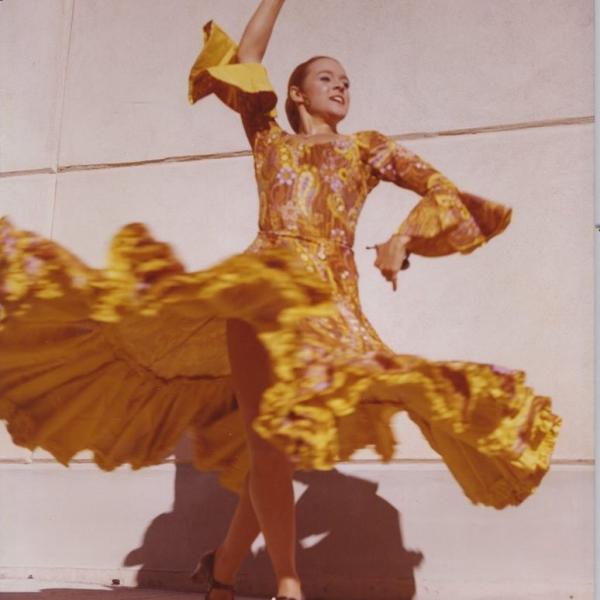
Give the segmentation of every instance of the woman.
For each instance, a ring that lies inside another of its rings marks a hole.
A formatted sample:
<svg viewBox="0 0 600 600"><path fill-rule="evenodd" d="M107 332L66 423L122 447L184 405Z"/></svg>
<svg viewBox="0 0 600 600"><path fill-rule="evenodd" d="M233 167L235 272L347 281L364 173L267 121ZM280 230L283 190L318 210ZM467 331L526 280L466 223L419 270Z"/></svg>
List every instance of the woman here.
<svg viewBox="0 0 600 600"><path fill-rule="evenodd" d="M210 600L232 599L235 576L254 539L262 530L277 578L277 599L302 600L302 591L295 560L295 530L292 476L295 469L328 469L364 446L374 446L385 461L391 458L395 446L389 420L403 408L444 460L470 500L499 508L522 502L537 487L547 469L560 421L550 410L550 401L524 385L525 373L492 365L462 362L431 362L416 356L395 354L381 339L361 311L352 246L357 219L367 194L383 179L413 190L423 197L396 232L376 249L375 265L396 290L397 273L408 266L408 255L440 256L456 252L469 253L506 228L511 209L457 189L453 183L416 155L373 130L341 136L337 129L350 104L349 79L343 67L332 57L315 57L296 68L290 78L285 109L295 134L284 132L275 119L276 98L261 62L283 0L262 0L237 45L212 21L205 26L205 45L190 73L190 98L193 102L213 92L240 115L253 152L260 199L259 233L246 251L202 272L186 273L166 245L155 242L141 224L128 225L114 238L109 269L96 272L56 244L12 227L6 220L1 225L0 296L4 309L0 343L9 358L0 365L0 417L5 418L14 441L29 448L44 447L65 464L81 449L92 448L95 461L106 470L127 462L136 468L162 461L188 427L195 435L195 465L221 471L221 482L241 496L223 544L202 558L192 577L208 576Z"/></svg>

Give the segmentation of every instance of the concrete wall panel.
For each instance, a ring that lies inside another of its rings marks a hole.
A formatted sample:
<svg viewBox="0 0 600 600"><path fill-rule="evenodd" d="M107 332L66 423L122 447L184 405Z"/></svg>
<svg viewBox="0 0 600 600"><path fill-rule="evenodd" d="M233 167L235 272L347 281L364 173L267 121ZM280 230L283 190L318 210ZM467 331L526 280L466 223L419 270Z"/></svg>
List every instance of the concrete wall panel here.
<svg viewBox="0 0 600 600"><path fill-rule="evenodd" d="M298 562L310 597L389 600L402 597L425 600L458 597L468 600L559 598L591 599L593 572L593 535L586 519L592 509L593 471L588 467L556 467L536 495L517 508L502 511L470 505L444 468L436 465L359 466L347 464L332 472L299 475L296 489L298 524ZM133 472L123 468L107 474L85 465L74 465L68 470L57 465L11 466L0 471L1 488L10 492L0 497L2 532L15 543L0 546L0 576L13 576L29 563L47 578L107 583L117 575L125 585L138 581L188 589L187 574L201 553L219 541L234 505L234 497L217 486L213 478L185 466L164 465ZM239 592L266 596L271 585L270 568L264 547L256 546L244 566L238 585Z"/></svg>
<svg viewBox="0 0 600 600"><path fill-rule="evenodd" d="M189 71L202 45L203 11L215 15L233 13L233 22L240 28L248 15L232 4L218 8L219 2L148 2L144 0L88 0L75 3L71 58L65 92L65 113L60 160L63 165L113 162L207 153L234 148L238 150L248 148L239 120L214 98L205 101L201 111L187 103L187 80Z"/></svg>
<svg viewBox="0 0 600 600"><path fill-rule="evenodd" d="M55 216L55 237L95 267L104 265L110 237L125 223L141 221L147 224L156 238L171 243L189 270L205 268L233 253L244 249L253 239L257 228L258 204L251 157L220 160L210 160L188 163L153 165L129 168L63 173L59 175L58 198Z"/></svg>
<svg viewBox="0 0 600 600"><path fill-rule="evenodd" d="M55 174L36 174L14 177L0 178L0 216L6 216L16 226L22 229L29 229L45 236L50 236L52 227L52 217L56 178Z"/></svg>
<svg viewBox="0 0 600 600"><path fill-rule="evenodd" d="M69 34L72 0L47 0L43 2L32 0L21 0L14 2L1 2L0 10L0 172L46 168L55 165L57 156L58 132L57 128L62 96L62 88Z"/></svg>
<svg viewBox="0 0 600 600"><path fill-rule="evenodd" d="M593 113L593 3L589 0L546 0L543 4L513 0L492 3L457 0L449 3L442 0L395 2L388 0L331 0L326 3L313 3L307 12L302 2L289 2L283 10L265 60L280 98L281 123L287 126L283 109L283 97L290 71L296 64L317 53L339 57L352 79L353 107L341 130L376 129L393 134L479 127L497 124L585 116ZM234 0L172 3L141 0L88 0L76 2L65 102L65 113L61 144L61 165L103 163L244 149L247 145L236 116L211 98L192 108L186 102L188 71L201 45L201 27L208 19L215 19L237 40L255 5ZM322 23L336 23L324 31Z"/></svg>

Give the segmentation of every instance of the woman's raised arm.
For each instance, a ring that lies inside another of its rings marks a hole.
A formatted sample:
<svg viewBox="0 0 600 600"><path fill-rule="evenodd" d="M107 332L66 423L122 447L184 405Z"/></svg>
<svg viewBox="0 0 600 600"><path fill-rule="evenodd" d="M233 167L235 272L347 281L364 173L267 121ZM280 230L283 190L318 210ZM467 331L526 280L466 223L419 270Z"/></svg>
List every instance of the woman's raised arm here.
<svg viewBox="0 0 600 600"><path fill-rule="evenodd" d="M283 5L284 0L261 0L258 7L250 19L245 29L239 44L237 55L239 63L260 63L266 51L276 19Z"/></svg>

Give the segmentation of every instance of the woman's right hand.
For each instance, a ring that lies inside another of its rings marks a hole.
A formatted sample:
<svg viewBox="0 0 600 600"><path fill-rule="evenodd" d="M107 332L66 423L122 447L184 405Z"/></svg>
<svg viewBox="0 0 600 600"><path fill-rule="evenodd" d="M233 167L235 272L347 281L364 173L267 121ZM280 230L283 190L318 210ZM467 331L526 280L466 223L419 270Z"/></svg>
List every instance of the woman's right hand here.
<svg viewBox="0 0 600 600"><path fill-rule="evenodd" d="M376 249L377 255L374 264L381 272L385 279L391 282L393 287L393 291L397 291L397 275L398 271L408 269L410 265L408 258L410 253L406 251L406 246L411 237L408 236L397 234L390 237L385 243L372 246L367 246L367 249Z"/></svg>

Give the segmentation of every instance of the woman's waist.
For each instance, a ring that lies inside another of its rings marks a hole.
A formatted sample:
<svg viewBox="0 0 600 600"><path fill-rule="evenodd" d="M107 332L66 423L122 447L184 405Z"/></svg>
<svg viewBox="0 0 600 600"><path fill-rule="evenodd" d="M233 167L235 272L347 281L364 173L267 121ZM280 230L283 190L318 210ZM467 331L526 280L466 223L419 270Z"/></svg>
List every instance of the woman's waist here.
<svg viewBox="0 0 600 600"><path fill-rule="evenodd" d="M349 293L354 293L358 276L353 249L344 242L333 239L286 230L266 230L260 229L250 246L243 252L251 254L278 249L290 252L304 262L308 270L318 272L324 279L336 286L340 286Z"/></svg>
<svg viewBox="0 0 600 600"><path fill-rule="evenodd" d="M279 240L286 240L303 244L315 245L331 251L341 252L340 251L353 253L352 245L346 242L347 236L337 236L335 231L328 237L300 232L285 230L273 230L259 229L256 235L264 240L275 242Z"/></svg>

